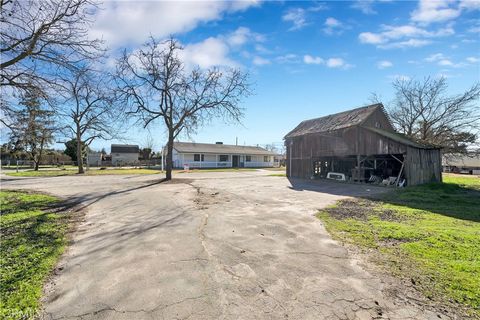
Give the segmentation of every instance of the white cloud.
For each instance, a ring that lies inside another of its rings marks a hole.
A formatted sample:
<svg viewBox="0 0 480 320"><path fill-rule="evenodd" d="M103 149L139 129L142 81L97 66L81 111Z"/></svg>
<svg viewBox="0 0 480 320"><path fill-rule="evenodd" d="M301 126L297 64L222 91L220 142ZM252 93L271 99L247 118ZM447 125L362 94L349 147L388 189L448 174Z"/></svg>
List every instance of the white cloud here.
<svg viewBox="0 0 480 320"><path fill-rule="evenodd" d="M293 24L291 28L289 30L294 31L292 30L297 30L301 29L307 25L306 17L306 13L304 9L300 8L291 8L282 16L282 20L287 22L291 22Z"/></svg>
<svg viewBox="0 0 480 320"><path fill-rule="evenodd" d="M363 32L359 34L359 39L361 43L372 44L380 44L386 41L382 35L370 32Z"/></svg>
<svg viewBox="0 0 480 320"><path fill-rule="evenodd" d="M168 1L107 1L102 6L102 10L98 10L93 25L89 32L91 37L104 39L109 47L114 48L130 45L137 45L145 42L150 35L159 38L166 37L173 34L184 33L194 29L199 23L218 20L226 13L246 10L246 9L259 3L255 1L206 1L202 2Z"/></svg>
<svg viewBox="0 0 480 320"><path fill-rule="evenodd" d="M342 23L336 19L332 17L328 17L325 22L324 24L328 27L338 27L342 26Z"/></svg>
<svg viewBox="0 0 480 320"><path fill-rule="evenodd" d="M303 59L304 63L309 64L323 64L324 62L324 60L320 57L314 57L310 55L305 55Z"/></svg>
<svg viewBox="0 0 480 320"><path fill-rule="evenodd" d="M326 63L327 67L332 68L337 68L344 67L346 64L344 60L340 58L329 58Z"/></svg>
<svg viewBox="0 0 480 320"><path fill-rule="evenodd" d="M468 65L468 63L473 63L478 61L479 60L474 57L470 57L466 58L466 62L460 62L456 63L452 61L452 59L446 56L442 53L436 53L431 55L424 59L425 61L438 64L438 66L459 68L464 67Z"/></svg>
<svg viewBox="0 0 480 320"><path fill-rule="evenodd" d="M447 59L441 59L443 60L439 60L438 63L441 66L453 66L454 64L453 62Z"/></svg>
<svg viewBox="0 0 480 320"><path fill-rule="evenodd" d="M395 75L389 75L388 78L392 80L408 81L411 80L411 77L407 75L397 74L393 74Z"/></svg>
<svg viewBox="0 0 480 320"><path fill-rule="evenodd" d="M281 64L288 63L296 63L300 62L299 59L299 57L295 54L284 54L286 55L278 56L275 59L275 61Z"/></svg>
<svg viewBox="0 0 480 320"><path fill-rule="evenodd" d="M433 42L429 40L413 39L408 39L410 40L403 41L393 42L383 45L377 46L380 48L384 49L401 48L418 47L422 47L432 43Z"/></svg>
<svg viewBox="0 0 480 320"><path fill-rule="evenodd" d="M411 14L411 20L415 22L426 24L449 21L460 16L463 10L471 11L472 10L480 10L480 0L464 0L460 1L448 0L420 0L417 8Z"/></svg>
<svg viewBox="0 0 480 320"><path fill-rule="evenodd" d="M258 66L267 65L271 63L270 61L264 58L257 56L255 56L253 60L253 64L257 65Z"/></svg>
<svg viewBox="0 0 480 320"><path fill-rule="evenodd" d="M357 9L361 11L363 13L369 15L373 14L377 14L377 12L373 9L373 5L374 1L372 0L356 0L351 6L351 8Z"/></svg>
<svg viewBox="0 0 480 320"><path fill-rule="evenodd" d="M382 60L377 63L377 68L382 69L389 68L393 66L393 63L387 60Z"/></svg>
<svg viewBox="0 0 480 320"><path fill-rule="evenodd" d="M460 8L468 10L480 10L480 0L462 0L460 3Z"/></svg>
<svg viewBox="0 0 480 320"><path fill-rule="evenodd" d="M458 17L461 13L461 11L458 7L456 1L446 0L420 0L419 3L418 8L411 13L411 17L412 21L428 24L430 23L447 21Z"/></svg>
<svg viewBox="0 0 480 320"><path fill-rule="evenodd" d="M244 27L239 27L233 32L227 35L226 38L227 41L230 46L241 46L250 41L258 42L262 42L265 40L263 35L253 32L248 28Z"/></svg>
<svg viewBox="0 0 480 320"><path fill-rule="evenodd" d="M305 55L303 58L304 63L308 64L323 65L327 66L329 68L334 68L349 69L353 67L353 65L347 63L341 58L330 58L325 60L322 58L317 56Z"/></svg>
<svg viewBox="0 0 480 320"><path fill-rule="evenodd" d="M323 30L326 34L330 35L335 34L341 34L346 27L343 23L336 19L332 17L328 17L325 21L324 23L325 27Z"/></svg>
<svg viewBox="0 0 480 320"><path fill-rule="evenodd" d="M239 27L239 28L229 35L227 39L229 44L235 46L239 46L245 44L248 40L250 35L250 31L248 28L244 27Z"/></svg>
<svg viewBox="0 0 480 320"><path fill-rule="evenodd" d="M392 26L388 25L382 25L381 27L382 31L377 33L367 32L363 32L359 34L359 39L361 43L369 44L373 44L380 48L386 49L391 48L419 47L431 43L431 40L421 39L418 38L432 38L448 36L456 33L451 26L439 29L435 31L429 31L423 28L417 26L411 25Z"/></svg>
<svg viewBox="0 0 480 320"><path fill-rule="evenodd" d="M476 27L472 27L467 30L470 33L480 33L480 26L474 26Z"/></svg>
<svg viewBox="0 0 480 320"><path fill-rule="evenodd" d="M197 65L202 68L209 68L215 66L221 66L238 67L238 63L230 59L228 56L230 50L227 44L222 39L211 37L201 42L184 46L184 49L181 53L180 57L185 63L189 67Z"/></svg>
<svg viewBox="0 0 480 320"><path fill-rule="evenodd" d="M356 0L350 7L354 9L360 10L363 13L369 15L377 14L377 11L373 8L375 3L384 3L393 2L393 0Z"/></svg>
<svg viewBox="0 0 480 320"><path fill-rule="evenodd" d="M318 4L312 7L304 8L289 8L286 12L282 17L282 21L293 23L289 31L299 30L310 24L307 21L307 14L310 12L317 12L328 8L323 4Z"/></svg>
<svg viewBox="0 0 480 320"><path fill-rule="evenodd" d="M442 53L436 53L431 55L424 59L428 62L435 62L441 60L446 59L445 55Z"/></svg>
<svg viewBox="0 0 480 320"><path fill-rule="evenodd" d="M467 57L466 60L470 63L476 63L480 62L480 59L475 57Z"/></svg>

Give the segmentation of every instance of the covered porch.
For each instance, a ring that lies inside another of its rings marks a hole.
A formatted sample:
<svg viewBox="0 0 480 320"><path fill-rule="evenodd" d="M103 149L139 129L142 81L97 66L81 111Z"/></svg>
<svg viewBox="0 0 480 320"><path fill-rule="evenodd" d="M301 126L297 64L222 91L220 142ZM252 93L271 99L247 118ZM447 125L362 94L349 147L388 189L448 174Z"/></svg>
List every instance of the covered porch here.
<svg viewBox="0 0 480 320"><path fill-rule="evenodd" d="M174 160L174 168L183 168L188 166L188 168L252 168L273 167L274 165L273 156L265 155L229 154L211 154L203 153L199 154L191 153L183 153L178 155L177 159Z"/></svg>

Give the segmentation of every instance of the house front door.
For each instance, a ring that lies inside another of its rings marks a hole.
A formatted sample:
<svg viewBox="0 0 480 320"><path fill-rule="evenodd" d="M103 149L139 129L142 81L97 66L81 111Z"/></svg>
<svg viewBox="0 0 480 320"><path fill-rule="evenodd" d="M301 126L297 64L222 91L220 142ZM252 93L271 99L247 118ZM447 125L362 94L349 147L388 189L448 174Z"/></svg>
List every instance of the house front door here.
<svg viewBox="0 0 480 320"><path fill-rule="evenodd" d="M239 167L239 156L237 155L232 155L232 167L237 168Z"/></svg>

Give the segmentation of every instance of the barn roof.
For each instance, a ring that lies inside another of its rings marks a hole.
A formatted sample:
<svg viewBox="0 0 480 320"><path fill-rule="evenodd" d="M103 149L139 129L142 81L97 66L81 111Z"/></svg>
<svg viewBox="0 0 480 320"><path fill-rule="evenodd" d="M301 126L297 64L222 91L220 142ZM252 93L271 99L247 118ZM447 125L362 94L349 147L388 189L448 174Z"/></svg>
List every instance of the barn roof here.
<svg viewBox="0 0 480 320"><path fill-rule="evenodd" d="M439 147L437 146L422 144L416 142L412 140L406 136L397 132L394 132L372 127L362 127L364 128L385 137L402 144L417 148L426 149L439 149Z"/></svg>
<svg viewBox="0 0 480 320"><path fill-rule="evenodd" d="M111 147L111 153L138 153L139 151L139 146L137 145L116 144L112 144Z"/></svg>
<svg viewBox="0 0 480 320"><path fill-rule="evenodd" d="M303 121L294 129L287 134L284 138L289 138L313 133L317 133L333 131L353 126L362 124L373 112L379 108L383 108L383 104L379 103L334 114L318 118Z"/></svg>
<svg viewBox="0 0 480 320"><path fill-rule="evenodd" d="M241 146L235 145L217 144L197 143L185 142L174 142L173 148L180 153L205 153L228 154L235 154L258 155L276 155L276 153L272 152L260 147L250 146Z"/></svg>

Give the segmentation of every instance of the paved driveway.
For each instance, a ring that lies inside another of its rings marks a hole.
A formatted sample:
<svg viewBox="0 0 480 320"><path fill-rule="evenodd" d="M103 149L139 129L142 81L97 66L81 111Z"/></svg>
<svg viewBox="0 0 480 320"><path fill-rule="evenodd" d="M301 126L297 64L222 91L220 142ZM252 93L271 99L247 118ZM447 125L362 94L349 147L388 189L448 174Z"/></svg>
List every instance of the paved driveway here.
<svg viewBox="0 0 480 320"><path fill-rule="evenodd" d="M74 242L61 262L61 270L49 288L45 303L45 318L50 319L366 319L379 318L412 319L437 319L437 314L387 296L384 282L362 269L343 247L331 239L319 220L314 217L315 211L349 195L362 195L384 190L336 183L311 183L295 181L291 184L286 178L269 176L269 171L231 173L201 173L179 174L173 183L156 183L160 176L97 176L14 179L1 181L4 188L26 188L47 191L80 203L87 211L85 219L74 236Z"/></svg>

